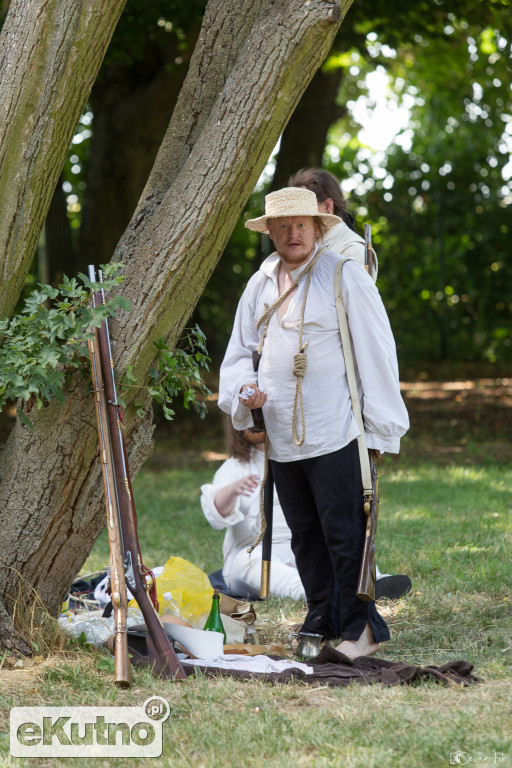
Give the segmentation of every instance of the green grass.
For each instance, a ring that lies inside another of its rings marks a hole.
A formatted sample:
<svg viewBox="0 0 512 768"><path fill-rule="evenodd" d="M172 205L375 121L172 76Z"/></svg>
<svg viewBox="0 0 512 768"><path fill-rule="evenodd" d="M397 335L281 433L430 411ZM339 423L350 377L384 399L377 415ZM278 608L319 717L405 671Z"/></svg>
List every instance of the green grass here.
<svg viewBox="0 0 512 768"><path fill-rule="evenodd" d="M2 672L1 708L5 716L0 743L1 765L23 765L8 757L8 709L15 704L138 705L152 694L162 695L171 703L171 717L164 727L164 756L136 763L161 768L246 766L351 768L370 767L449 766L451 753L461 749L476 761L494 764L494 755L504 753L503 766L512 765L511 713L512 709L512 605L510 564L512 467L491 465L445 466L386 460L381 470L381 512L378 534L378 562L382 571L409 573L414 590L400 601L379 603L393 636L380 652L382 657L411 663L440 665L456 658L472 662L481 683L467 688L445 687L429 682L407 687L353 686L343 689L298 683L279 685L200 677L176 683L153 678L147 671L135 671L133 687L127 691L116 690L110 672L102 668L103 653L82 651L62 653L32 665L23 678L22 670ZM213 531L203 518L199 503L200 485L210 480L219 462L156 470L151 464L134 482L142 555L149 566L163 565L170 555L185 557L207 572L221 567L222 532ZM286 640L290 624L301 619L305 607L290 600L273 599L256 605L262 640ZM104 567L108 561L108 544L102 534L84 568L84 574ZM89 760L76 758L72 766L123 766L123 760ZM38 765L65 765L56 760ZM13 685L5 678L13 674Z"/></svg>

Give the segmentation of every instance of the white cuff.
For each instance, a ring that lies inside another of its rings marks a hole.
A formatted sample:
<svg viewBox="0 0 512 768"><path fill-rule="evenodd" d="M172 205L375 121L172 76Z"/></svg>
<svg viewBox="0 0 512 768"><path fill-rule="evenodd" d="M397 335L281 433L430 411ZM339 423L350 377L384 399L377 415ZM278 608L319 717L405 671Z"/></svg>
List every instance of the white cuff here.
<svg viewBox="0 0 512 768"><path fill-rule="evenodd" d="M400 438L391 436L381 435L374 433L365 432L365 436L368 449L378 450L382 453L400 454Z"/></svg>

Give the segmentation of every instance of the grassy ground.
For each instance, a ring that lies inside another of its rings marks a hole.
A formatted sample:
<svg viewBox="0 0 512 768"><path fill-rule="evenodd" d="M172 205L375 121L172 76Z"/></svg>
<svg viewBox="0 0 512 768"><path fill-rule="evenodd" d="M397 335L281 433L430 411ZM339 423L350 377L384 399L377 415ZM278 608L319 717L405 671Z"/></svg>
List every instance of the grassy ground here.
<svg viewBox="0 0 512 768"><path fill-rule="evenodd" d="M510 439L511 406L507 383L489 381L434 386L419 382L404 389L414 425L400 459L386 458L381 469L381 513L378 536L380 570L410 574L414 590L400 601L381 601L378 606L387 619L393 639L382 648L381 657L411 663L440 665L455 658L473 662L480 683L465 689L428 682L409 687L385 688L379 686L338 689L299 683L272 686L256 681L196 678L175 684L154 678L145 671L136 671L131 690L117 691L103 653L73 648L21 663L7 658L0 673L2 726L0 737L0 765L24 765L8 757L9 710L13 706L42 705L138 705L155 693L170 701L171 716L164 726L164 756L136 762L153 767L282 766L369 767L444 766L477 762L512 766L512 595L510 574L512 455ZM207 572L221 567L221 533L213 531L203 519L198 502L200 483L208 482L221 459L222 443L214 418L204 431L197 421L180 429L180 441L169 430L160 430L155 455L134 483L142 553L149 566L163 564L171 554L187 558ZM291 626L305 614L303 604L274 599L256 605L261 640L285 642ZM109 549L102 535L95 546L83 572L105 567ZM80 767L126 765L124 760L75 759L72 764ZM60 765L64 760L26 762L40 766ZM186 435L186 429L204 434L203 442Z"/></svg>

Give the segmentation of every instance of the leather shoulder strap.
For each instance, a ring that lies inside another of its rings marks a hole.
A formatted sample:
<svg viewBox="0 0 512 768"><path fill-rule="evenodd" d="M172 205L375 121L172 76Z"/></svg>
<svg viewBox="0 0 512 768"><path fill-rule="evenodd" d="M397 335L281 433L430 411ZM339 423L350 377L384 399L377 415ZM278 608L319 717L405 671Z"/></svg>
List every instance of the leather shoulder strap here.
<svg viewBox="0 0 512 768"><path fill-rule="evenodd" d="M348 320L344 305L341 284L341 277L343 266L350 258L346 257L341 259L336 263L334 277L335 300L347 376L353 412L361 434L357 437L363 485L365 495L373 494L370 462L366 443L363 420L357 388L357 384Z"/></svg>

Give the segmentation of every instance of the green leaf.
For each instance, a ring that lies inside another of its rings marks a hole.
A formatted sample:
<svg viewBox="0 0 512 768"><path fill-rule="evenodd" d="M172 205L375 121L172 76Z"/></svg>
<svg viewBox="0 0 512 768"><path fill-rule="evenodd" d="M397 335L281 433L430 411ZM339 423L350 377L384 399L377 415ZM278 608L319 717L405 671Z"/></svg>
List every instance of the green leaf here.
<svg viewBox="0 0 512 768"><path fill-rule="evenodd" d="M34 430L34 425L33 423L24 412L23 409L19 408L17 410L17 414L19 418L21 423L26 426L32 431Z"/></svg>
<svg viewBox="0 0 512 768"><path fill-rule="evenodd" d="M119 308L125 308L130 305L125 298L115 295L107 299L105 305L95 308L90 307L92 283L82 274L82 286L74 278L70 280L65 276L58 288L47 285L39 285L28 297L20 314L0 320L0 391L3 402L20 398L26 401L35 394L37 407L41 408L52 396L64 402L63 390L72 369L84 370L83 359L87 357L87 340L92 326L99 326L104 318L112 314ZM122 278L116 276L103 283L108 290L115 287ZM20 420L32 429L34 425L20 408ZM114 265L109 269L109 275L115 275L118 266Z"/></svg>
<svg viewBox="0 0 512 768"><path fill-rule="evenodd" d="M96 662L96 669L100 671L104 670L110 674L114 674L115 661L114 657L109 657L105 656Z"/></svg>

